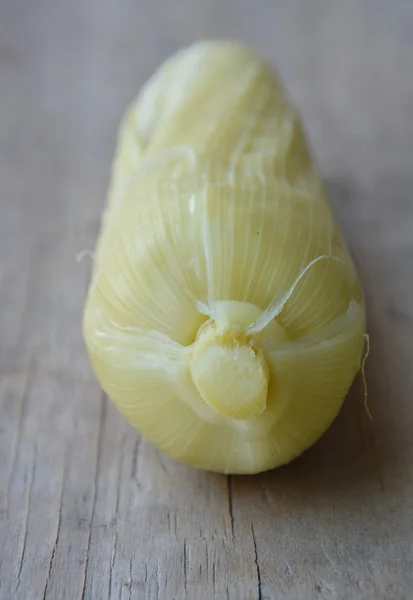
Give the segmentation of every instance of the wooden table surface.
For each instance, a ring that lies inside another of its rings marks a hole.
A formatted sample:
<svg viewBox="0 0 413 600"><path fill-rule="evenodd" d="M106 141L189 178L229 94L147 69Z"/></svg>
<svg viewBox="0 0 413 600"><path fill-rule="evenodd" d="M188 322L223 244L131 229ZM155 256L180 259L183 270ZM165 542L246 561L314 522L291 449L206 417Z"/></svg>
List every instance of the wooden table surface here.
<svg viewBox="0 0 413 600"><path fill-rule="evenodd" d="M409 0L297 0L289 2L238 0L70 0L0 0L0 599L65 599L212 600L344 599L409 600L413 595L413 3ZM93 248L103 206L118 122L126 105L157 65L178 47L204 37L228 37L247 40L272 61L301 112L340 221L360 267L368 296L371 349L367 370L372 421L366 416L360 382L356 383L335 423L318 444L289 466L255 477L225 477L191 470L162 456L124 421L101 392L88 363L81 334L82 308L90 272L90 260L76 261L79 251Z"/></svg>

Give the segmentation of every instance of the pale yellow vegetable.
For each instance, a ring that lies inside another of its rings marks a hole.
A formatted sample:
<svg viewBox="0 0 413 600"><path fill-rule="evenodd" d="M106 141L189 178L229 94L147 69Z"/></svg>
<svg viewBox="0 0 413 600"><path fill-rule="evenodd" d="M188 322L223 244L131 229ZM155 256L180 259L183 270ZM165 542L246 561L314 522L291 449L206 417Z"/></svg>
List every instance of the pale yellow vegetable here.
<svg viewBox="0 0 413 600"><path fill-rule="evenodd" d="M311 156L297 115L276 76L253 51L238 43L204 42L182 50L160 67L128 110L120 130L107 207L95 255L94 272L85 309L84 333L93 368L104 390L129 421L156 446L178 460L206 469L227 473L254 473L286 463L312 445L332 422L361 363L365 318L362 290L352 260L330 210L328 198Z"/></svg>

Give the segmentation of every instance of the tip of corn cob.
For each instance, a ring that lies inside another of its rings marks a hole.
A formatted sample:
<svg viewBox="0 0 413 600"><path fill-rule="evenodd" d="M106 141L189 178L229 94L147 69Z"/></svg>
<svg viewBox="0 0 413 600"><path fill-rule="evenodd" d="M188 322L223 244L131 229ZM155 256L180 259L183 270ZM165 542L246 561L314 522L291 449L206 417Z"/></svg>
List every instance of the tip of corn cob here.
<svg viewBox="0 0 413 600"><path fill-rule="evenodd" d="M237 419L245 419L259 416L266 409L267 395L269 380L269 369L262 353L254 344L254 339L236 328L223 328L213 322L209 322L201 328L195 344L190 369L192 378L197 389L206 404L221 415Z"/></svg>

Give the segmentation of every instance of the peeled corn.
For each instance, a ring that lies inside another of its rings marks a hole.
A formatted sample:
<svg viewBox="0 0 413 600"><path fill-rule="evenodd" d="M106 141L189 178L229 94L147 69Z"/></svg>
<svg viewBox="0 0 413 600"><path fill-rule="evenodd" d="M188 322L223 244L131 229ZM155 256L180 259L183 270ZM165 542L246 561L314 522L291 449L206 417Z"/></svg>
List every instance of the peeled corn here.
<svg viewBox="0 0 413 600"><path fill-rule="evenodd" d="M100 384L128 421L161 450L178 460L200 468L227 473L255 473L287 463L315 442L335 418L361 362L365 325L363 294L353 263L330 209L328 198L310 154L298 116L284 92L281 83L261 58L242 44L226 42L202 42L178 52L158 69L127 111L120 129L107 203L94 260L94 269L84 313L84 334L91 362Z"/></svg>

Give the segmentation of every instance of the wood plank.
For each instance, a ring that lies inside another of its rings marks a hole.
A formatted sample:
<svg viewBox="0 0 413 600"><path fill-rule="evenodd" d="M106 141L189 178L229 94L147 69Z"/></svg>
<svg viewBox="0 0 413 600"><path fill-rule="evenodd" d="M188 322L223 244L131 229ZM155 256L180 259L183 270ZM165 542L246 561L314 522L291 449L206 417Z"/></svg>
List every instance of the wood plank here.
<svg viewBox="0 0 413 600"><path fill-rule="evenodd" d="M286 3L195 0L176 0L173 10L167 0L140 1L75 0L71 2L8 0L0 4L0 567L0 599L162 599L230 600L410 598L413 587L413 406L413 260L413 170L413 4L400 0L299 1ZM81 335L82 307L91 265L75 261L80 250L93 248L100 222L118 122L124 108L159 62L180 46L203 37L237 37L251 43L277 66L303 117L341 223L362 271L368 296L371 351L367 367L371 422L365 413L361 384L357 381L338 419L318 444L290 466L255 477L225 477L192 470L164 457L129 427L99 390L88 363Z"/></svg>

